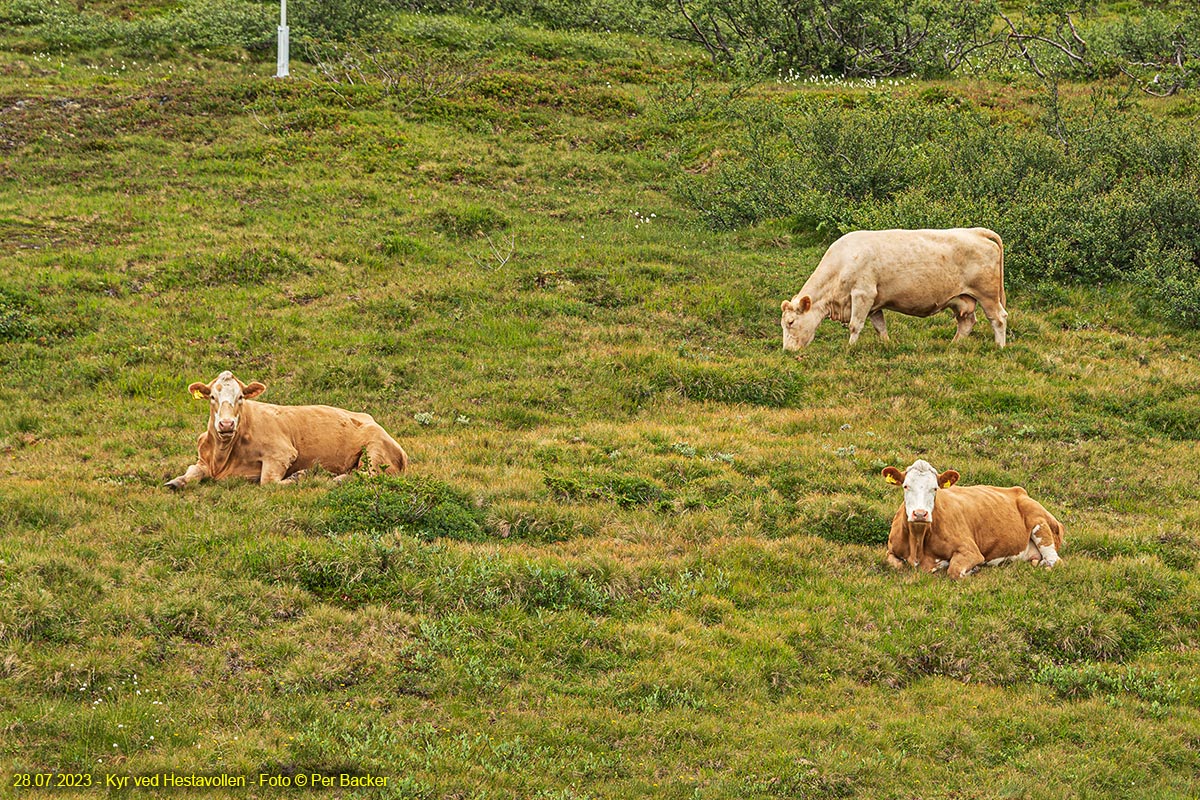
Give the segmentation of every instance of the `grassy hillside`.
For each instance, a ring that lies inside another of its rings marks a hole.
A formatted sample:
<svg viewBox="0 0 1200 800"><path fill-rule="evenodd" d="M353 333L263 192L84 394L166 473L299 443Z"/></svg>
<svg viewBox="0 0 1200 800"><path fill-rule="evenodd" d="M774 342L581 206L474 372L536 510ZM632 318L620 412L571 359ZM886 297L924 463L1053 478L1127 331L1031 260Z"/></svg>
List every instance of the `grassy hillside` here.
<svg viewBox="0 0 1200 800"><path fill-rule="evenodd" d="M1200 789L1200 452L1200 334L1147 311L1139 289L1008 282L1010 346L997 351L985 321L964 345L951 347L952 319L889 317L890 345L867 333L853 350L830 321L798 360L780 350L779 302L799 289L825 244L782 222L717 232L704 228L678 186L720 163L733 116L678 114L690 75L714 98L730 89L704 73L701 54L634 36L545 32L512 24L404 16L384 51L357 71L332 50L284 82L246 54L188 52L147 61L95 47L63 55L34 47L13 27L0 54L0 737L5 792L27 797L13 773L34 771L126 776L171 772L253 776L229 797L280 797L298 790L254 785L259 774L362 773L390 778L374 796L440 798L1194 797ZM335 483L320 474L284 488L209 482L174 495L161 486L191 463L207 411L185 388L224 369L267 384L266 402L333 404L372 413L410 452L410 478ZM1022 484L1067 525L1061 569L993 568L962 582L889 570L882 549L900 495L878 472L920 458L961 472L964 483ZM1036 85L957 83L962 97L989 96L997 114L1033 125ZM798 94L919 96L924 84L765 86L748 95L765 104ZM127 790L126 796L178 796L178 790Z"/></svg>

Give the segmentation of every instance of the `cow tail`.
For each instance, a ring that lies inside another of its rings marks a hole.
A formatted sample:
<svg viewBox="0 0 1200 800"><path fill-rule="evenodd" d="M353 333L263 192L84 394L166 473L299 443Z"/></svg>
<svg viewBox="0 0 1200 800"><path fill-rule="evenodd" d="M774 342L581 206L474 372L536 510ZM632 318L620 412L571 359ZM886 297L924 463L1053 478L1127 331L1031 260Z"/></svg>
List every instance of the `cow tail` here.
<svg viewBox="0 0 1200 800"><path fill-rule="evenodd" d="M984 236L997 244L1000 252L1000 282L998 295L1001 306L1007 308L1007 304L1004 283L1004 246L1000 235L988 229L981 229Z"/></svg>
<svg viewBox="0 0 1200 800"><path fill-rule="evenodd" d="M1064 526L1056 519L1053 519L1052 531L1056 549L1061 549L1063 545L1065 530Z"/></svg>

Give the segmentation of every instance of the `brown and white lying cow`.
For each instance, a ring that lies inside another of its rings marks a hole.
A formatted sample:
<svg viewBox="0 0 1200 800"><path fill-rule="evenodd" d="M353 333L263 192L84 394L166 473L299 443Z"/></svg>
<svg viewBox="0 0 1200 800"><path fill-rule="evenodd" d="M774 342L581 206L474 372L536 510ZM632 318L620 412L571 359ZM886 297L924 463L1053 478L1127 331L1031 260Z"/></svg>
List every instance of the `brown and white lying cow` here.
<svg viewBox="0 0 1200 800"><path fill-rule="evenodd" d="M925 460L917 460L904 472L890 466L881 472L889 483L900 485L904 488L904 502L893 518L887 549L887 561L898 569L906 562L929 572L948 567L950 577L957 578L975 572L982 564L995 565L1010 561L1026 561L1052 568L1059 560L1058 550L1063 544L1064 527L1041 504L1031 498L1022 487L954 486L960 475L951 469L940 474Z"/></svg>
<svg viewBox="0 0 1200 800"><path fill-rule="evenodd" d="M849 324L849 344L855 344L868 318L882 339L887 340L884 309L924 318L947 308L952 309L958 326L954 341L967 337L974 326L977 302L992 324L996 345L1005 346L1007 313L1003 277L1003 244L999 234L984 228L957 228L944 230L903 230L857 231L846 234L832 244L798 294L782 303L783 349L795 352L811 343L818 325L826 318Z"/></svg>
<svg viewBox="0 0 1200 800"><path fill-rule="evenodd" d="M341 477L358 468L362 459L370 472L401 473L409 463L405 450L369 415L324 405L284 406L252 401L266 390L265 385L259 382L244 384L229 371L223 371L210 384L192 383L187 389L198 399L208 399L210 404L208 430L198 437L199 460L183 474L166 483L177 491L190 482L207 478L241 477L264 483L278 482L316 465Z"/></svg>

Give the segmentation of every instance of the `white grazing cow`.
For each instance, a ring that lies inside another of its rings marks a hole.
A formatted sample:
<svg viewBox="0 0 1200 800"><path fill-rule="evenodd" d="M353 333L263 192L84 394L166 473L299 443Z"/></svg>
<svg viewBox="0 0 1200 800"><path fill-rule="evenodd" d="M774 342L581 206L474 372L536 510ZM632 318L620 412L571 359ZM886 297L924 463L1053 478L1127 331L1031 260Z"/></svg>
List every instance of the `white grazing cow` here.
<svg viewBox="0 0 1200 800"><path fill-rule="evenodd" d="M831 245L796 297L782 303L783 348L795 352L811 343L818 325L826 318L849 324L849 344L855 344L868 318L882 339L887 340L884 309L924 318L947 308L953 309L958 326L954 341L967 337L974 325L977 302L992 324L996 345L1005 346L1007 316L1003 278L1003 244L999 234L984 228L957 228L944 230L904 230L858 231L846 234Z"/></svg>

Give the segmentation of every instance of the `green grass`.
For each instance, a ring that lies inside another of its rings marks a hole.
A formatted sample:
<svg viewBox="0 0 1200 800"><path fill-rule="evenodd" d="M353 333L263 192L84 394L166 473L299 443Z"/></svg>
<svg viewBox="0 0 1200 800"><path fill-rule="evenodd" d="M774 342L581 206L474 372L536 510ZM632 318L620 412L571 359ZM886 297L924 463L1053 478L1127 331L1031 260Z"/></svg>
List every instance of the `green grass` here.
<svg viewBox="0 0 1200 800"><path fill-rule="evenodd" d="M828 321L798 360L781 352L778 310L817 262L822 247L778 224L719 234L704 229L674 189L682 168L711 153L723 121L667 114L659 85L683 85L699 54L631 36L547 32L501 23L404 16L397 35L427 42L452 72L478 55L480 76L441 96L399 96L377 82L332 84L298 61L293 81L273 81L268 62L182 53L137 67L97 50L52 56L6 44L0 62L0 610L0 770L104 774L358 772L390 776L386 797L1193 797L1200 788L1200 531L1195 395L1200 382L1200 334L1150 314L1135 288L1009 285L1010 346L997 351L985 325L952 348L953 320L889 317L890 345L867 333L854 349ZM207 410L185 388L224 369L268 385L265 402L331 404L371 413L413 457L408 476L336 483L320 473L285 488L208 482L174 495L160 485L191 462ZM1067 525L1061 568L993 567L964 582L890 571L882 547L900 495L878 472L920 457L961 472L964 483L1022 484ZM1020 86L961 83L958 92L996 94L1019 116L1027 100ZM252 787L227 796L279 797L286 789ZM753 98L770 103L785 89L764 87Z"/></svg>

